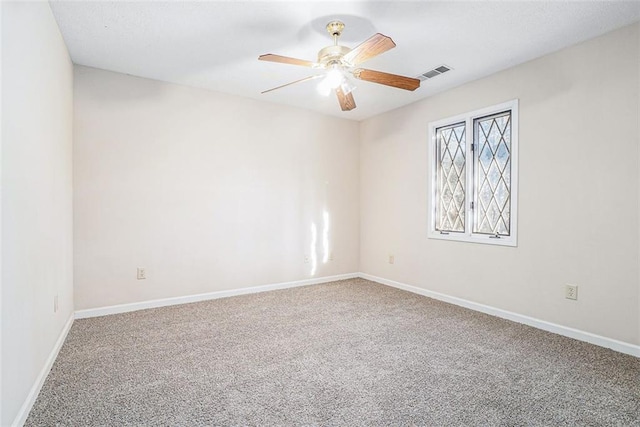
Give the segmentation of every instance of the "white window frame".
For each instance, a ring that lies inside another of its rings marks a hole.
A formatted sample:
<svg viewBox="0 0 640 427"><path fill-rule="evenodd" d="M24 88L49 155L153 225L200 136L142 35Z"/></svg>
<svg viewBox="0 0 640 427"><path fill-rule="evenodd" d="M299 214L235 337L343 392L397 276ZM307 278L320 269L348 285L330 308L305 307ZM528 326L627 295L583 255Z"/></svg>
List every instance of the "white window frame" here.
<svg viewBox="0 0 640 427"><path fill-rule="evenodd" d="M428 238L516 247L517 243L518 197L518 125L519 121L518 110L519 103L517 99L429 123L429 140L428 163L430 165L428 205ZM470 142L476 144L474 132L474 120L499 113L511 110L511 175L510 212L510 235L497 237L473 232L473 216L472 203L475 197L475 187L474 173L477 162L478 150L474 153ZM437 167L438 159L436 135L436 129L461 122L465 122L466 153L465 180L465 232L451 232L447 234L436 230L437 180Z"/></svg>

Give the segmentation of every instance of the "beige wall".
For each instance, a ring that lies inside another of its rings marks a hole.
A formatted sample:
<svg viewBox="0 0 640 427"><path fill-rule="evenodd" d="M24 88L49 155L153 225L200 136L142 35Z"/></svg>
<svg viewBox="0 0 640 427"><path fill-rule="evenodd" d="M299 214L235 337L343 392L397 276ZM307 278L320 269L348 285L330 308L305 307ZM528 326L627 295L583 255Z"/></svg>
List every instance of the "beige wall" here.
<svg viewBox="0 0 640 427"><path fill-rule="evenodd" d="M72 243L72 109L73 71L71 61L47 2L2 3L2 224L2 303L1 322L2 344L2 392L0 425L7 426L13 422L73 310ZM54 297L59 296L59 311L54 313Z"/></svg>
<svg viewBox="0 0 640 427"><path fill-rule="evenodd" d="M361 222L360 267L363 272L639 345L639 170L639 40L637 24L443 93L418 103L373 118L361 123ZM514 248L427 239L428 122L499 103L516 98L520 99L520 164L518 248ZM579 301L564 299L565 283L579 284ZM395 254L395 265L387 264L388 254ZM427 82L422 90L430 90Z"/></svg>
<svg viewBox="0 0 640 427"><path fill-rule="evenodd" d="M75 288L76 310L355 272L359 261L359 155L358 124L301 110L91 68L75 66L74 195ZM313 272L313 259L305 264L304 255L312 256L312 223L317 227L317 269ZM334 260L324 263L324 210L328 215L328 241ZM146 267L147 280L136 280L136 267Z"/></svg>

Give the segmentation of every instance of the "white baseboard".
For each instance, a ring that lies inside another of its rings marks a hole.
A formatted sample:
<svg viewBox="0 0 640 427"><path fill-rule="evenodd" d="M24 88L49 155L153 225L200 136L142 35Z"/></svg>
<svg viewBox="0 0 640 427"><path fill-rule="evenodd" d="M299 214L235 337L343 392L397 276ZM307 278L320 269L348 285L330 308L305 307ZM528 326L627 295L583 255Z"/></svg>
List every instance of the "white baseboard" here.
<svg viewBox="0 0 640 427"><path fill-rule="evenodd" d="M91 309L79 310L75 312L75 319L81 319L134 311L145 309L197 302L247 294L311 285L359 277L358 272L338 275L287 282L235 289L211 292L207 293L153 300L110 306Z"/></svg>
<svg viewBox="0 0 640 427"><path fill-rule="evenodd" d="M45 363L28 394L16 417L11 425L13 427L21 427L25 423L28 416L51 369L74 321L74 314L72 313L64 326L60 334Z"/></svg>
<svg viewBox="0 0 640 427"><path fill-rule="evenodd" d="M359 277L393 287L411 292L456 305L537 328L543 330L593 344L637 357L640 357L640 346L597 335L587 332L538 319L512 312L451 296L398 282L364 273L359 273Z"/></svg>

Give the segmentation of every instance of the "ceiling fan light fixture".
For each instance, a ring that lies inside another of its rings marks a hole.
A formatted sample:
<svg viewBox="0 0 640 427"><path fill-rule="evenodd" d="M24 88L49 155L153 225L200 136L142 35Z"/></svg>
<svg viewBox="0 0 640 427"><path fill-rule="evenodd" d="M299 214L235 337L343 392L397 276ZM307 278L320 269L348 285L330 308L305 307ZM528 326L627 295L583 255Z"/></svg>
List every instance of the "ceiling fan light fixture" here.
<svg viewBox="0 0 640 427"><path fill-rule="evenodd" d="M326 83L331 89L335 89L342 84L345 79L345 77L341 70L336 67L329 70L325 78Z"/></svg>
<svg viewBox="0 0 640 427"><path fill-rule="evenodd" d="M338 65L332 65L320 83L318 84L317 89L320 94L324 96L329 96L332 91L336 89L342 85L346 82L346 78L343 72Z"/></svg>

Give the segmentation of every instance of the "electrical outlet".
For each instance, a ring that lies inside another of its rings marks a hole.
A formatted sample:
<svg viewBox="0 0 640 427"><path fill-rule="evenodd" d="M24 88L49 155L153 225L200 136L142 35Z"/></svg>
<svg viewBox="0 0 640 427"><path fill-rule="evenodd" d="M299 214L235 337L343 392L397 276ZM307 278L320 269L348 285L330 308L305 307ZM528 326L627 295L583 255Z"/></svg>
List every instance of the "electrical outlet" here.
<svg viewBox="0 0 640 427"><path fill-rule="evenodd" d="M305 253L304 258L304 263L309 263L310 258L308 254L307 256Z"/></svg>
<svg viewBox="0 0 640 427"><path fill-rule="evenodd" d="M58 313L57 312L59 308L58 301L58 296L57 293L54 297L53 304L54 313Z"/></svg>
<svg viewBox="0 0 640 427"><path fill-rule="evenodd" d="M389 255L388 260L389 264L394 264L395 260L395 256L393 255Z"/></svg>
<svg viewBox="0 0 640 427"><path fill-rule="evenodd" d="M333 261L334 260L334 256L332 250L329 254L329 261Z"/></svg>
<svg viewBox="0 0 640 427"><path fill-rule="evenodd" d="M565 286L565 298L573 300L577 300L578 296L578 286L576 285L572 285L568 284L566 285Z"/></svg>
<svg viewBox="0 0 640 427"><path fill-rule="evenodd" d="M137 268L137 279L140 280L146 279L146 272L145 268L139 268L141 267Z"/></svg>

